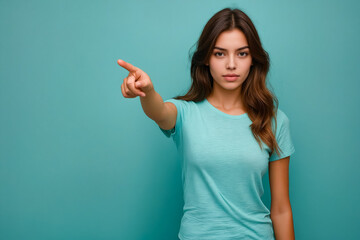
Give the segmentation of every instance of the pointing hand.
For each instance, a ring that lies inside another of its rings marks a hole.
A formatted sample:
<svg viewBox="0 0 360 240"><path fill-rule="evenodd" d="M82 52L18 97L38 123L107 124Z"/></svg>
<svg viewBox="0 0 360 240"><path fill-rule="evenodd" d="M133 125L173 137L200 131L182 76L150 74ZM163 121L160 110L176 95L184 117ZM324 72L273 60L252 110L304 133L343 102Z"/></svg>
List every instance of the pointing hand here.
<svg viewBox="0 0 360 240"><path fill-rule="evenodd" d="M154 88L149 76L143 71L140 69L128 63L123 60L119 59L117 62L119 65L129 71L128 75L124 80L121 86L121 90L124 97L127 98L134 98L138 96L145 97L147 93L153 90Z"/></svg>

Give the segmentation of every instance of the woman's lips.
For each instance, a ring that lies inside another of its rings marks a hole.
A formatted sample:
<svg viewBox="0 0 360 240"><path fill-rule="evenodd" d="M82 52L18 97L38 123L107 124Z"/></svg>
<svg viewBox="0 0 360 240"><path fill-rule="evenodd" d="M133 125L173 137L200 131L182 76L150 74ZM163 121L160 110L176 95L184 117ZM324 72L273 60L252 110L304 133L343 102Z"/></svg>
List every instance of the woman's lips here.
<svg viewBox="0 0 360 240"><path fill-rule="evenodd" d="M234 81L240 76L238 75L232 74L230 75L224 75L222 76L226 79L224 80L230 81Z"/></svg>

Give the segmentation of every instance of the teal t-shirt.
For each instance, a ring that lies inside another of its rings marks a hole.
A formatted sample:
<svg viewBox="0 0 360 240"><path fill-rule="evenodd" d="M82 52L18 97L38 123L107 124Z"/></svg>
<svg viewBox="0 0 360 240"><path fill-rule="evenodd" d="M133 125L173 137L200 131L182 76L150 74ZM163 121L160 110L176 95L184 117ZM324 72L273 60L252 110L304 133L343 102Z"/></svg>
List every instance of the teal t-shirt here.
<svg viewBox="0 0 360 240"><path fill-rule="evenodd" d="M263 143L263 151L252 134L250 127L252 122L246 113L239 115L230 115L219 110L209 103L206 98L202 101L198 102L170 99L164 101L174 103L178 111L175 128L168 130L160 129L168 137L174 140L181 160L184 201L183 213L178 237L182 240L236 240L240 239L267 240L275 239L269 210L260 199L264 192L262 178L268 169L268 163L289 156L295 152L291 138L289 120L285 114L278 107L277 116L277 127L275 137L282 152L279 157L275 153L269 158L270 151L267 145Z"/></svg>

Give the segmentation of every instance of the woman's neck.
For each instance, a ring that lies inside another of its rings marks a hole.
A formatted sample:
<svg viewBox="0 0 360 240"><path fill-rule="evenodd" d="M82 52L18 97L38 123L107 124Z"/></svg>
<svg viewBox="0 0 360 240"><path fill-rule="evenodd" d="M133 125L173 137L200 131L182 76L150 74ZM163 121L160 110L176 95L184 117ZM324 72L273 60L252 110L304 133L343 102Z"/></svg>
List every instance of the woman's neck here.
<svg viewBox="0 0 360 240"><path fill-rule="evenodd" d="M207 100L214 106L223 109L227 110L238 109L244 109L243 106L241 99L241 97L239 93L227 94L217 94L213 91L207 98Z"/></svg>

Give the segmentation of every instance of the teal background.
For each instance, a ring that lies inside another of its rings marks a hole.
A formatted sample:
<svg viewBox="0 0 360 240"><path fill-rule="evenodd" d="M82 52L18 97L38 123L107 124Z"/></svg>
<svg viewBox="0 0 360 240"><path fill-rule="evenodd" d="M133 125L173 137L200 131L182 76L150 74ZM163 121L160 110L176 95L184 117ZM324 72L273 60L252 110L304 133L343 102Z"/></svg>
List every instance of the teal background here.
<svg viewBox="0 0 360 240"><path fill-rule="evenodd" d="M265 49L269 52L271 60L269 80L280 102L280 107L290 118L292 135L296 151L290 161L290 195L294 219L296 239L360 239L360 231L358 223L360 195L359 180L360 157L357 153L359 146L360 91L359 74L360 51L359 42L360 32L359 1L264 1L231 1L227 0L171 1L8 1L0 0L0 239L8 240L77 239L105 239L148 240L177 239L183 205L180 165L176 157L176 149L172 140L165 137L156 124L144 114L138 97L131 99L122 97L120 86L128 72L115 63L119 57L142 69L149 74L157 91L164 100L185 93L190 84L188 52L199 36L204 25L213 14L225 7L239 7L249 15L257 28ZM265 188L264 200L269 207L270 198L267 173L264 178Z"/></svg>

